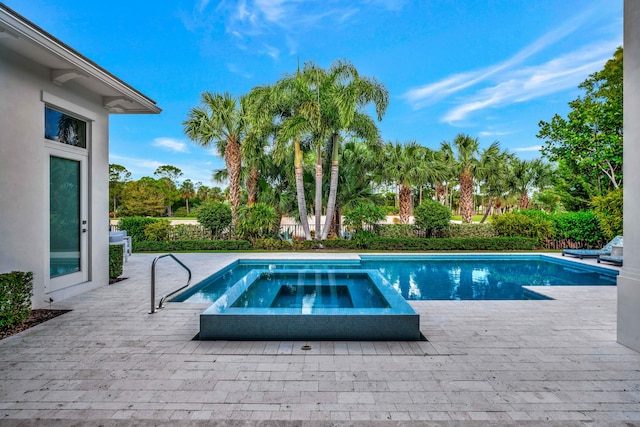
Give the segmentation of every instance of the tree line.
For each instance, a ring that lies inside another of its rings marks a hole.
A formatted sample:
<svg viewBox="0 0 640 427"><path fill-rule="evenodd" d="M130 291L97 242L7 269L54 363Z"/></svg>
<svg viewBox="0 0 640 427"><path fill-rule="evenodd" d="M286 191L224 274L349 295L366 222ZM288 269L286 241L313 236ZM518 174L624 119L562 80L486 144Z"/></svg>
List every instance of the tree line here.
<svg viewBox="0 0 640 427"><path fill-rule="evenodd" d="M173 215L175 209L188 215L200 204L210 201L225 201L230 205L233 224L237 221L239 207L262 203L274 208L278 214L294 216L303 227L305 239L325 239L338 230L343 213L363 205L387 206L387 213L398 214L401 223L408 223L414 209L427 199L435 200L460 213L463 222L471 222L474 214L483 212L483 223L489 215L509 209L535 207L549 212L590 210L597 203L621 203L621 197L613 197L622 187L622 72L623 50L619 48L601 70L591 75L578 87L585 93L569 104L571 110L565 119L557 114L548 122L540 121L538 138L544 140L541 159L523 160L501 148L498 140L483 149L477 138L463 134L441 143L439 149L430 149L415 141L403 142L382 141L376 122L381 121L389 103L389 95L383 83L360 74L349 61L336 61L326 70L310 62L272 84L255 87L247 94L237 97L227 93L203 92L199 105L190 110L183 124L185 134L195 143L204 147L215 147L225 161L225 169L214 171L213 177L216 182L228 181L228 189L212 188L182 178L182 171L169 164L158 168L153 176L131 182L129 172L121 165L110 165L110 194L113 212L123 215ZM309 213L313 214L315 222L309 225Z"/></svg>

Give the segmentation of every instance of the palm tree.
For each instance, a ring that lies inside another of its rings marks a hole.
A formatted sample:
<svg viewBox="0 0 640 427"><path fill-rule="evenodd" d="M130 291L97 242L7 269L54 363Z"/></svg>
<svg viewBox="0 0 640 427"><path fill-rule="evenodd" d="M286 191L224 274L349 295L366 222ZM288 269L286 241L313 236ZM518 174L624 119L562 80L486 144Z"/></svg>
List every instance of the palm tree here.
<svg viewBox="0 0 640 427"><path fill-rule="evenodd" d="M487 208L480 223L484 223L486 219L493 209L493 205L495 201L503 196L507 193L507 185L508 163L513 157L511 154L500 149L499 141L493 143L481 153L476 172L476 177L481 187L484 191L484 194L488 196Z"/></svg>
<svg viewBox="0 0 640 427"><path fill-rule="evenodd" d="M380 197L374 193L374 189L373 184L375 172L379 169L381 162L380 152L382 148L381 144L373 146L363 142L355 140L351 140L344 144L343 148L340 152L340 165L339 182L340 190L336 196L334 221L332 226L338 236L341 229L341 218L343 209L353 207L359 203L379 202Z"/></svg>
<svg viewBox="0 0 640 427"><path fill-rule="evenodd" d="M371 103L375 108L378 121L382 119L389 102L389 95L384 85L371 78L363 77L359 75L354 65L348 62L336 61L331 67L327 76L328 103L323 104L323 117L328 118L328 126L332 130L329 145L331 156L331 174L327 207L326 219L321 239L327 239L335 211L339 172L339 160L340 136L341 132L347 132L355 135L372 146L379 143L379 133L377 127L369 115L362 110Z"/></svg>
<svg viewBox="0 0 640 427"><path fill-rule="evenodd" d="M196 192L193 184L190 179L186 179L182 184L179 190L181 197L185 199L186 203L186 210L188 216L189 214L189 199L195 197Z"/></svg>
<svg viewBox="0 0 640 427"><path fill-rule="evenodd" d="M466 223L471 223L474 211L473 193L474 183L474 174L478 161L477 157L479 149L478 138L473 138L468 135L459 134L454 138L453 143L446 142L442 144L442 149L448 150L455 153L455 168L457 172L460 189L460 205L462 217L462 221Z"/></svg>
<svg viewBox="0 0 640 427"><path fill-rule="evenodd" d="M510 162L509 169L509 184L514 194L519 195L520 198L519 203L519 209L528 209L529 201L528 193L535 188L542 190L550 183L552 174L551 166L547 163L542 162L540 159L530 160L522 160L515 158Z"/></svg>
<svg viewBox="0 0 640 427"><path fill-rule="evenodd" d="M397 142L394 144L390 142L385 145L385 159L382 168L383 180L391 183L395 183L398 187L399 213L401 223L405 224L409 223L413 205L412 200L412 187L425 182L430 175L437 175L437 171L429 171L429 164L423 161L424 157L422 152L426 149L413 141L403 145Z"/></svg>
<svg viewBox="0 0 640 427"><path fill-rule="evenodd" d="M265 87L261 95L261 104L265 110L270 112L273 122L277 124L276 135L273 151L273 159L277 165L282 164L286 153L293 149L296 195L300 220L306 240L311 240L304 188L304 178L303 167L304 153L303 148L310 144L309 138L318 121L317 98L316 93L305 81L299 69L294 75L286 75L272 87Z"/></svg>
<svg viewBox="0 0 640 427"><path fill-rule="evenodd" d="M187 120L183 122L185 134L193 141L204 147L215 146L219 154L224 158L229 178L229 196L232 210L233 224L237 222L237 209L239 204L240 184L240 176L242 161L241 146L245 133L245 115L243 105L244 101L242 97L237 100L230 94L226 92L223 94L207 92L201 94L201 105L193 108L189 111Z"/></svg>

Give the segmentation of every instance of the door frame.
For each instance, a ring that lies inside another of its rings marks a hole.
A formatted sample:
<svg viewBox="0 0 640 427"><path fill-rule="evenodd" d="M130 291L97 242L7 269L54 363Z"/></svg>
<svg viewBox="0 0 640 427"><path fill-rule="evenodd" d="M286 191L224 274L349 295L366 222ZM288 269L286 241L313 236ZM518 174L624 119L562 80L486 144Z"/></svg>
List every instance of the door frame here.
<svg viewBox="0 0 640 427"><path fill-rule="evenodd" d="M90 247L89 243L90 229L88 221L89 213L89 204L88 154L86 150L55 143L47 143L45 164L46 194L45 212L46 220L46 234L45 241L47 246L45 271L47 276L45 283L45 293L54 292L89 280L89 253ZM56 277L50 277L51 258L50 245L50 193L50 157L56 157L79 162L80 168L80 262L80 271L71 273Z"/></svg>

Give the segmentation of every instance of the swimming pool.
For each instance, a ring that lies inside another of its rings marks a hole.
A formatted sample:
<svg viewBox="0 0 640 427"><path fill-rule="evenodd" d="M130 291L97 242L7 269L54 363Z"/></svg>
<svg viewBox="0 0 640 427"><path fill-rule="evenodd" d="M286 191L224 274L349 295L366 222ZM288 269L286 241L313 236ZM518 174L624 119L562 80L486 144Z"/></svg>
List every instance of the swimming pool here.
<svg viewBox="0 0 640 427"><path fill-rule="evenodd" d="M611 269L586 265L541 255L438 255L364 256L359 260L284 261L266 260L239 260L194 286L172 300L180 302L214 302L232 286L251 271L257 269L272 271L287 269L303 270L308 269L366 269L377 270L405 300L503 300L548 299L544 296L523 287L528 286L615 286L618 271Z"/></svg>

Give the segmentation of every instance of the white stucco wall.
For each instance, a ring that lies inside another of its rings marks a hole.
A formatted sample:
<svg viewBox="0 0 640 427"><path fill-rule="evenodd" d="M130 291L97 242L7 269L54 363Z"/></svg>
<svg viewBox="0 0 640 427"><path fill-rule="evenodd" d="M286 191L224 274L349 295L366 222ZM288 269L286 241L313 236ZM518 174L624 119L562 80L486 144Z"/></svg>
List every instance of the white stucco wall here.
<svg viewBox="0 0 640 427"><path fill-rule="evenodd" d="M637 0L625 0L624 5L624 169L624 264L618 279L618 311L617 322L618 342L640 352L640 226L637 219L637 214L640 210L640 199L636 196L640 183L640 170L635 160L640 159L640 123L637 118L640 106L640 4Z"/></svg>
<svg viewBox="0 0 640 427"><path fill-rule="evenodd" d="M50 70L0 46L0 189L0 273L16 270L34 272L34 308L46 306L49 298L58 301L94 288L108 284L108 115L102 104L102 99L70 81L61 87L50 82ZM43 91L66 102L82 111L89 111L96 120L91 124L90 143L88 161L89 193L88 212L89 246L89 274L87 282L46 294L49 277L48 265L49 249L48 233L49 213L45 208L49 196L48 155L44 140L44 114Z"/></svg>

